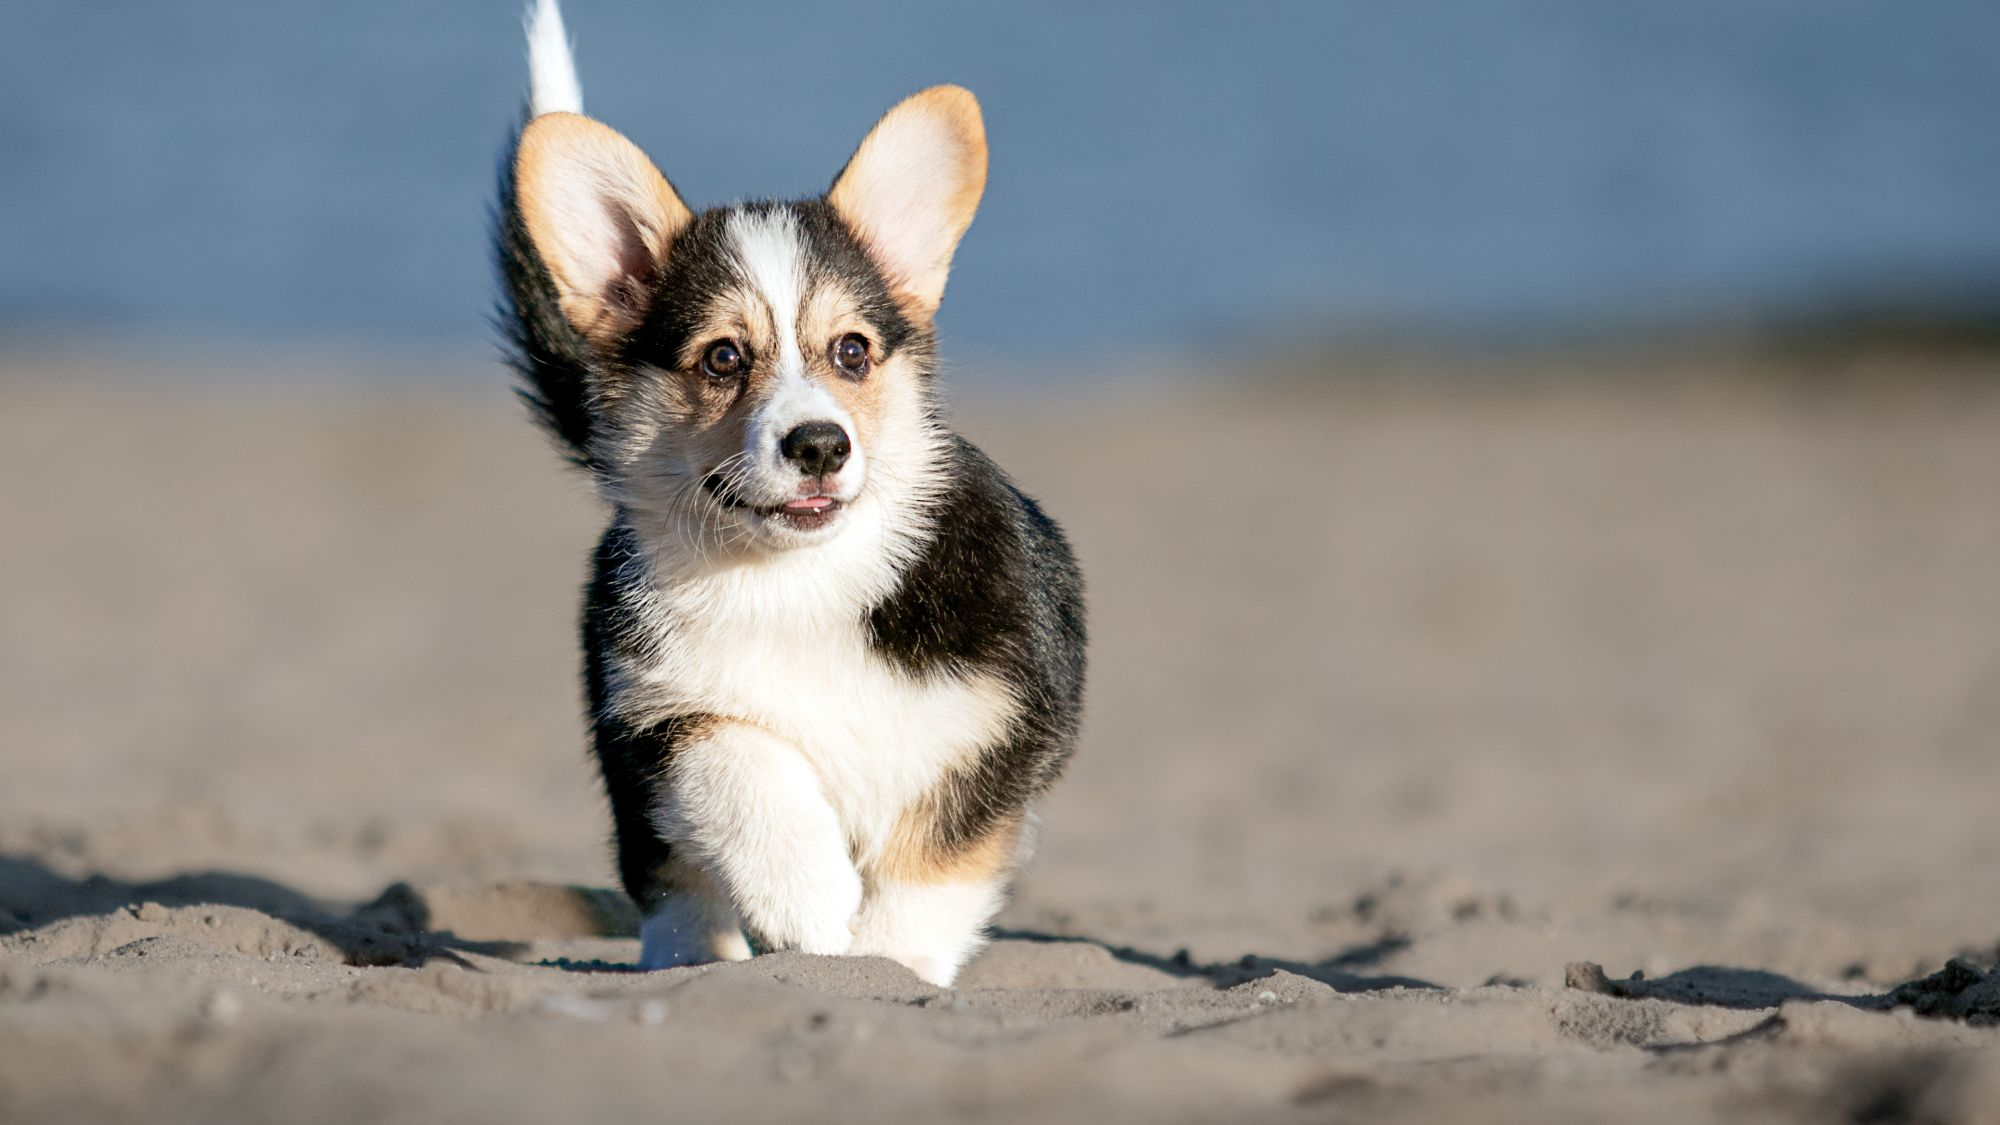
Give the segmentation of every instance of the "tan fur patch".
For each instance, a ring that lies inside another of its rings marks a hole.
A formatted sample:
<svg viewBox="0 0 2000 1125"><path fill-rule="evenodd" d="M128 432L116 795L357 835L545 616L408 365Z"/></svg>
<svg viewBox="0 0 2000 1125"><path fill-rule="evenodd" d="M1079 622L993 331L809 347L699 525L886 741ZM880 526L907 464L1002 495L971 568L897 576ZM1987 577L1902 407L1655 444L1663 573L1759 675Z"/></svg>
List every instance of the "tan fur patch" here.
<svg viewBox="0 0 2000 1125"><path fill-rule="evenodd" d="M880 417L882 400L893 380L912 377L893 360L885 364L880 342L874 339L870 327L861 316L854 296L838 284L822 285L807 296L800 318L800 344L812 380L827 390L856 423L857 438L865 450L874 447L874 422ZM848 333L859 333L868 339L872 368L866 377L857 380L844 372L834 363L831 352L836 342Z"/></svg>
<svg viewBox="0 0 2000 1125"><path fill-rule="evenodd" d="M1003 820L982 836L953 847L941 846L936 835L936 801L928 798L901 816L872 869L877 878L903 883L926 885L960 882L983 882L1002 875L1015 860L1023 825L1017 816Z"/></svg>
<svg viewBox="0 0 2000 1125"><path fill-rule="evenodd" d="M714 714L701 714L679 719L676 723L674 733L674 741L677 746L685 746L713 736L725 726L725 720Z"/></svg>

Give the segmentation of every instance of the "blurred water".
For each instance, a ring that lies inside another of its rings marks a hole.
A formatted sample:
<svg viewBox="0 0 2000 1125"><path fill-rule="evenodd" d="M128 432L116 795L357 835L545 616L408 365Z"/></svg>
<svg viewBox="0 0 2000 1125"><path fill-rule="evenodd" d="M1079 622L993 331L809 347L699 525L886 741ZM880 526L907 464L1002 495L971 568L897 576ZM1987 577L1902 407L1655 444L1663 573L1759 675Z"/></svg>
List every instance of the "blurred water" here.
<svg viewBox="0 0 2000 1125"><path fill-rule="evenodd" d="M877 114L902 94L935 81L961 81L983 97L995 156L987 202L962 250L944 315L950 350L966 363L1058 358L1087 364L1132 351L1195 355L1240 341L1383 329L1457 331L1663 320L1860 297L1983 298L2000 291L2000 4L1693 0L1224 4L1184 0L1080 4L568 1L589 109L644 145L693 203L820 190ZM483 212L525 77L513 0L32 4L12 0L0 21L11 47L0 90L0 334L84 331L135 342L392 347L419 340L481 356L490 294Z"/></svg>

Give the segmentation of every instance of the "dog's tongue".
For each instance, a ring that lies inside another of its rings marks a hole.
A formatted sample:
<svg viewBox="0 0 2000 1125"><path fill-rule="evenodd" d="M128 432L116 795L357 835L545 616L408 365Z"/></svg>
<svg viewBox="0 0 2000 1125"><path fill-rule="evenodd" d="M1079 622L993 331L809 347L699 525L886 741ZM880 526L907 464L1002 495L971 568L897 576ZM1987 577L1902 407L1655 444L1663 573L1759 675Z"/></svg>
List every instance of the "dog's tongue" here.
<svg viewBox="0 0 2000 1125"><path fill-rule="evenodd" d="M786 502L783 506L784 510L804 512L821 510L831 506L834 502L831 497L823 496L815 496Z"/></svg>

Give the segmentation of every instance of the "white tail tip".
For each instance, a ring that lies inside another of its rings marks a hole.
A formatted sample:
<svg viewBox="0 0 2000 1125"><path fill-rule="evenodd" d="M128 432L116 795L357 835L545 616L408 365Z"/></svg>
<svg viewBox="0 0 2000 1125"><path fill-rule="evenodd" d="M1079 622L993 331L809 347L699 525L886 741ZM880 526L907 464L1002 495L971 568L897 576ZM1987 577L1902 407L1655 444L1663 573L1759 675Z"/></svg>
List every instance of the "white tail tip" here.
<svg viewBox="0 0 2000 1125"><path fill-rule="evenodd" d="M581 89L557 0L535 0L525 19L529 50L530 78L530 117L552 112L583 113Z"/></svg>

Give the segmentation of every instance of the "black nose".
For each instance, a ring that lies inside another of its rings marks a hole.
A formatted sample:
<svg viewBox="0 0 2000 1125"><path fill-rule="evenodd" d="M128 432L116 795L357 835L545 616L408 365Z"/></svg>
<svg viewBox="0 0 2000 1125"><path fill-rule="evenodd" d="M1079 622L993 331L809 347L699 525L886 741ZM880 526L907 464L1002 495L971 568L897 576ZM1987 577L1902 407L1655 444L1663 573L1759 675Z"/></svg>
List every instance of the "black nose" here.
<svg viewBox="0 0 2000 1125"><path fill-rule="evenodd" d="M780 450L784 457L797 465L808 476L825 476L838 472L845 463L851 451L850 440L844 428L838 424L826 421L815 421L801 424L790 431L781 441Z"/></svg>

